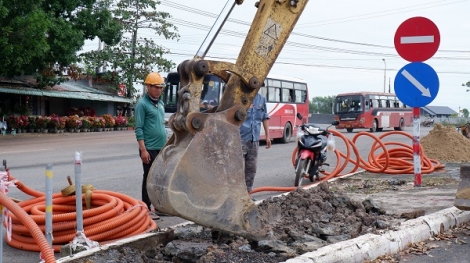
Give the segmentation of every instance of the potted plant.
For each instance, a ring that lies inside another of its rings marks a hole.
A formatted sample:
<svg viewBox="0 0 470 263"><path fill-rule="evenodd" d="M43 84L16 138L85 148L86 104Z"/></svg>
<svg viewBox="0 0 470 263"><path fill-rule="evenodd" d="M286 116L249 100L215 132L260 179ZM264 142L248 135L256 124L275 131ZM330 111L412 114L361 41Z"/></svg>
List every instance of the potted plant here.
<svg viewBox="0 0 470 263"><path fill-rule="evenodd" d="M48 117L44 116L38 116L36 120L36 128L38 132L42 132L46 133L48 132L47 127L48 124L50 120Z"/></svg>
<svg viewBox="0 0 470 263"><path fill-rule="evenodd" d="M135 118L134 116L130 116L128 119L127 124L128 130L133 130L135 126Z"/></svg>
<svg viewBox="0 0 470 263"><path fill-rule="evenodd" d="M102 117L105 121L105 126L106 130L110 130L114 127L115 123L113 116L112 116L109 114L106 114L102 115Z"/></svg>
<svg viewBox="0 0 470 263"><path fill-rule="evenodd" d="M63 133L66 126L66 121L67 123L68 118L67 116L63 116L59 118L59 123L58 128L60 133Z"/></svg>
<svg viewBox="0 0 470 263"><path fill-rule="evenodd" d="M12 135L16 135L16 131L18 128L19 117L16 115L10 115L7 119L7 125L10 129Z"/></svg>
<svg viewBox="0 0 470 263"><path fill-rule="evenodd" d="M48 122L47 127L51 133L59 133L60 131L59 127L60 123L60 118L59 116L55 114L51 114L49 117L50 121Z"/></svg>
<svg viewBox="0 0 470 263"><path fill-rule="evenodd" d="M122 116L116 116L115 119L115 127L117 130L121 130L125 127L127 126L127 122L126 118L125 118Z"/></svg>
<svg viewBox="0 0 470 263"><path fill-rule="evenodd" d="M84 132L88 132L90 130L91 126L90 119L88 118L90 117L84 116L80 118L82 124L81 126L81 130Z"/></svg>
<svg viewBox="0 0 470 263"><path fill-rule="evenodd" d="M81 121L79 116L77 115L70 115L72 116L68 116L68 118L66 122L66 127L69 132L78 132L81 130L79 130L81 126Z"/></svg>
<svg viewBox="0 0 470 263"><path fill-rule="evenodd" d="M99 117L95 117L93 122L93 126L95 130L96 131L101 132L105 126L106 124L105 120Z"/></svg>
<svg viewBox="0 0 470 263"><path fill-rule="evenodd" d="M26 132L29 126L29 119L27 115L22 115L20 116L19 117L19 128L21 128L22 132Z"/></svg>
<svg viewBox="0 0 470 263"><path fill-rule="evenodd" d="M27 128L29 130L27 131L31 133L35 132L36 128L36 122L37 116L31 115L32 116L28 116L28 122L29 124Z"/></svg>

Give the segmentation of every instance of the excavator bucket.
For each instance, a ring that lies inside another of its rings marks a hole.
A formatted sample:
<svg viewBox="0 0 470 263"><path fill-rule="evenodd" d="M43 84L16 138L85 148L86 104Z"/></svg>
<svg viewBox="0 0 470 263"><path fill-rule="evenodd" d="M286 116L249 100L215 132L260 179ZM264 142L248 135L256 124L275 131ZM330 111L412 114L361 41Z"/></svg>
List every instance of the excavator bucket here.
<svg viewBox="0 0 470 263"><path fill-rule="evenodd" d="M203 60L199 55L178 65L181 84L178 93L178 111L170 117L169 124L174 133L153 163L147 181L147 188L151 202L159 211L184 218L204 226L257 240L268 239L272 232L273 225L280 214L279 208L260 209L255 205L247 191L244 173L244 164L239 127L246 118L246 112L282 49L308 0L283 1L261 0L256 3L258 9L245 42L235 63ZM215 74L226 82L223 95L217 108L206 112L200 112L200 102L202 82L205 74ZM237 4L244 1L236 0Z"/></svg>
<svg viewBox="0 0 470 263"><path fill-rule="evenodd" d="M459 184L458 188L454 202L454 206L462 210L470 210L470 165L466 164L462 164L461 166L460 175L461 180Z"/></svg>
<svg viewBox="0 0 470 263"><path fill-rule="evenodd" d="M242 149L238 126L227 122L226 117L232 110L220 113L210 114L205 121L205 127L193 136L186 134L178 144L165 147L153 164L147 183L150 198L157 209L163 212L181 217L206 226L258 240L268 238L271 232L270 226L264 223L270 220L265 211L260 211L247 192L244 176Z"/></svg>

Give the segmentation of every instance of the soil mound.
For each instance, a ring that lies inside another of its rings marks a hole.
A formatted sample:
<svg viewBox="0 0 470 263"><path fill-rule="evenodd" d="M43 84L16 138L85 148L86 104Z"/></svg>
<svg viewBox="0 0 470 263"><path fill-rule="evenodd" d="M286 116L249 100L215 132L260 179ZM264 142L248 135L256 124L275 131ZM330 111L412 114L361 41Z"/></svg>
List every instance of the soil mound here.
<svg viewBox="0 0 470 263"><path fill-rule="evenodd" d="M113 262L155 263L166 262L207 263L224 263L239 262L262 263L274 263L281 262L327 245L359 236L368 233L377 233L392 229L401 222L395 216L387 215L383 209L377 206L373 200L353 201L343 193L331 191L329 184L325 182L313 188L307 189L300 188L285 195L265 200L259 205L259 209L274 214L272 218L273 232L273 238L257 242L233 235L227 234L204 227L193 224L173 229L168 242L159 246L145 245L145 249L139 250L128 247L121 248L117 250L111 249L101 251L88 258L86 262L94 262L98 263Z"/></svg>
<svg viewBox="0 0 470 263"><path fill-rule="evenodd" d="M424 150L424 154L429 158L438 160L442 162L470 162L470 140L466 138L461 134L453 127L447 127L440 124L436 124L433 129L425 136L420 141L422 146Z"/></svg>

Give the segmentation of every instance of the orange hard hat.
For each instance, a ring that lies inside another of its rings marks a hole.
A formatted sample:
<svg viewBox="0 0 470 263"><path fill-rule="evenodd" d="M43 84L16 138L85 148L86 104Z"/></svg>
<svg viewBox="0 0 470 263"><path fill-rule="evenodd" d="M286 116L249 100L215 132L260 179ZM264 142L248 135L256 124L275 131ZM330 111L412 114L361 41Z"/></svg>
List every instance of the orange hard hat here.
<svg viewBox="0 0 470 263"><path fill-rule="evenodd" d="M144 84L153 85L164 85L164 80L162 76L157 72L152 72L148 74L145 80Z"/></svg>

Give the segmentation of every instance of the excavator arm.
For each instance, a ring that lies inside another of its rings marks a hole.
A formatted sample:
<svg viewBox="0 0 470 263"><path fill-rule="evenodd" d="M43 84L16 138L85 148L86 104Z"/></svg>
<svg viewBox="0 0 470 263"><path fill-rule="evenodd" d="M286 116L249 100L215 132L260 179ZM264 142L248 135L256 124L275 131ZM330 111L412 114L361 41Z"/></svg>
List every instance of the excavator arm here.
<svg viewBox="0 0 470 263"><path fill-rule="evenodd" d="M205 60L199 57L184 61L178 66L181 82L181 87L178 92L178 111L170 117L169 124L174 133L153 163L147 182L147 189L153 205L160 211L186 219L205 226L257 240L269 238L272 228L271 224L280 212L273 208L263 212L253 202L246 189L243 156L239 128L246 118L246 112L281 51L294 26L309 0L262 0L256 3L257 11L243 46L235 63ZM202 83L205 74L215 74L224 80L227 84L222 98L217 109L207 112L200 112L200 101ZM237 4L241 4L242 0L236 0Z"/></svg>

